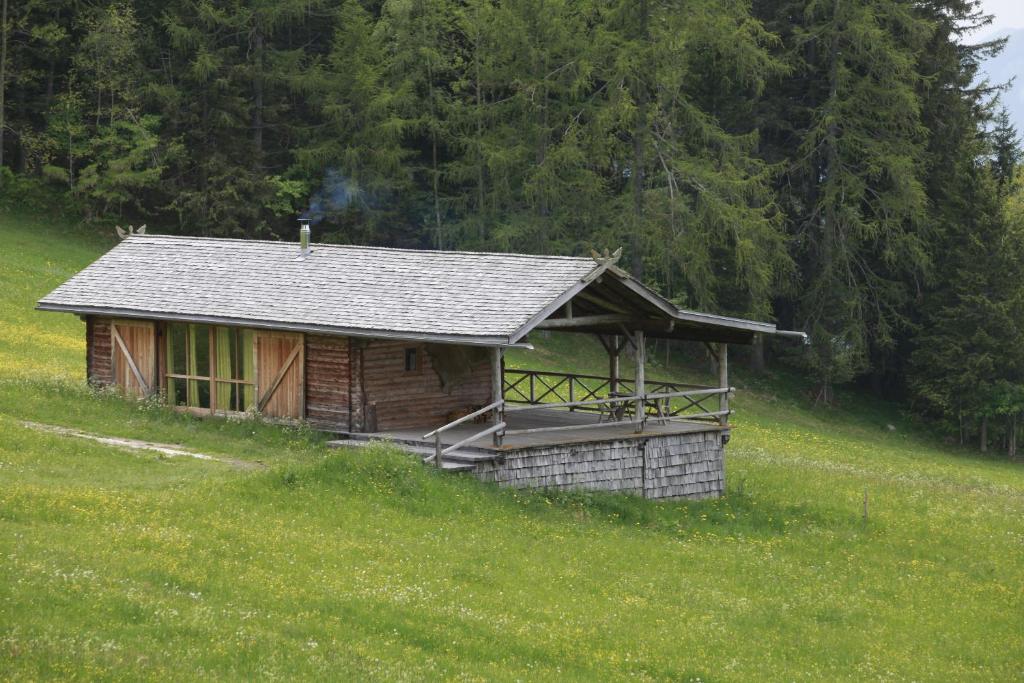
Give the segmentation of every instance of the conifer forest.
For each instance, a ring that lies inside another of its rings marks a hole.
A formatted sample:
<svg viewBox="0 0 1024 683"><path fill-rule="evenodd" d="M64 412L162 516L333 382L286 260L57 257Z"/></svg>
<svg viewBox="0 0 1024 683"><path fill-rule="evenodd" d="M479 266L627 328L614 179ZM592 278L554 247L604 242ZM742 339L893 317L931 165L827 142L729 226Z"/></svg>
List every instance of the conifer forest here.
<svg viewBox="0 0 1024 683"><path fill-rule="evenodd" d="M809 334L808 344L756 346L749 363L789 364L814 379L814 402L830 405L838 385L853 384L900 403L956 442L1015 455L1024 391L1024 180L1019 137L999 103L1003 84L984 79L984 61L1002 50L1002 40L978 41L989 21L976 0L479 0L0 0L0 206L12 210L55 211L98 225L143 223L160 232L255 239L297 239L296 216L312 217L315 241L406 247L572 254L623 247L621 266L684 308L765 320Z"/></svg>

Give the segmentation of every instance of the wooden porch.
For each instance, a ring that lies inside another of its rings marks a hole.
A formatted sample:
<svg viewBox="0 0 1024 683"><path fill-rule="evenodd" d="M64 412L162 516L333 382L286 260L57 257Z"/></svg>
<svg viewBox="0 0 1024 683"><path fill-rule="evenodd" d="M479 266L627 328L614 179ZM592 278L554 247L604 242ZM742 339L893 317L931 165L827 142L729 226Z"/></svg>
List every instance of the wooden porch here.
<svg viewBox="0 0 1024 683"><path fill-rule="evenodd" d="M490 457L503 451L560 444L643 438L653 435L664 435L728 429L715 423L694 421L648 422L643 431L637 432L632 421L603 422L597 413L541 408L535 411L507 413L505 421L507 432L500 445L495 445L490 435L479 436L480 432L486 430L487 424L469 422L458 425L444 432L440 442L446 448L470 439L458 449L465 452L484 454ZM434 438L426 438L422 429L400 429L373 433L351 435L358 440L386 440L399 444L429 447L431 454L435 446ZM450 453L445 458L453 457Z"/></svg>
<svg viewBox="0 0 1024 683"><path fill-rule="evenodd" d="M728 429L727 387L714 387L658 381L647 382L645 394L637 393L637 383L634 379L519 369L508 369L501 373L502 395L497 401L468 413L444 426L428 431L432 425L355 434L331 444L337 446L366 444L372 441L385 441L397 444L446 469L471 469L474 463L499 459L507 452L575 444L588 444L707 432L722 432Z"/></svg>

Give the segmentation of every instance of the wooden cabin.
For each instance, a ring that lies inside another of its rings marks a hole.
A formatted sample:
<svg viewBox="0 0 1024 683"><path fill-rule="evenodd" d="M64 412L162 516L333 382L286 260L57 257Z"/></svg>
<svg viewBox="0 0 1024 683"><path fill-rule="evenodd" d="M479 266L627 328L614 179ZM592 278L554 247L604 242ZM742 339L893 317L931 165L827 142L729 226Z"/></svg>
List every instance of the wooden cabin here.
<svg viewBox="0 0 1024 683"><path fill-rule="evenodd" d="M724 448L729 432L727 344L750 344L755 335L789 334L770 324L681 310L615 266L616 259L416 250L188 237L132 235L37 303L37 309L78 314L85 321L87 377L92 384L117 386L135 396L159 395L178 409L205 415L262 415L275 419L301 421L337 435L340 446L387 438L447 469L471 471L483 479L507 485L593 488L627 491L653 497L701 497L718 495L724 487ZM609 353L608 376L505 369L502 356L508 347L529 347L529 335L537 329L596 335ZM644 380L645 342L648 337L705 341L718 359L718 386L702 387ZM631 374L619 369L627 345L636 361Z"/></svg>

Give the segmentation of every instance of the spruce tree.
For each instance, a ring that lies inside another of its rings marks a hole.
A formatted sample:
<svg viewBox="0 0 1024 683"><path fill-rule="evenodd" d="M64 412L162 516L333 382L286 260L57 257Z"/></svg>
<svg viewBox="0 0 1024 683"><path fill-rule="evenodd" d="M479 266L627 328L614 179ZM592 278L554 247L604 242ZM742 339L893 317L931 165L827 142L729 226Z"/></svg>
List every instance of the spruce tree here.
<svg viewBox="0 0 1024 683"><path fill-rule="evenodd" d="M993 171L1001 189L1007 189L1013 185L1016 170L1022 160L1021 141L1006 109L1002 107L993 118L990 136L992 151L992 163Z"/></svg>
<svg viewBox="0 0 1024 683"><path fill-rule="evenodd" d="M612 219L599 234L607 241L625 242L634 274L659 287L683 305L748 314L766 316L770 295L788 269L789 261L769 184L768 169L755 157L756 135L750 130L733 132L725 130L711 111L706 96L711 82L733 86L719 96L734 101L756 97L777 65L767 51L772 39L741 3L706 3L650 2L598 2L595 62L596 96L602 108L594 114L594 158L606 161L602 171L616 199L610 204ZM723 301L722 292L742 292Z"/></svg>
<svg viewBox="0 0 1024 683"><path fill-rule="evenodd" d="M794 300L790 323L807 331L813 340L804 361L819 381L817 400L831 403L833 386L867 370L873 349L893 351L898 332L905 324L911 282L924 276L929 264L925 221L926 197L921 180L926 131L921 122L917 58L933 29L908 0L831 0L792 2L758 2L758 11L781 36L787 49L791 71L769 90L762 108L766 137L765 154L784 168L778 187L800 274L800 296Z"/></svg>
<svg viewBox="0 0 1024 683"><path fill-rule="evenodd" d="M980 12L977 0L940 0L921 7L936 29L920 60L919 70L927 76L921 87L923 121L932 132L927 145L925 183L930 198L929 219L933 233L931 249L935 263L930 276L919 283L912 320L914 333L908 336L906 347L910 352L906 375L916 411L947 422L957 430L961 442L976 436L982 449L997 430L989 427L993 417L1006 416L1007 442L1015 449L1017 416L1021 410L1021 358L1016 337L1024 328L1021 306L1022 233L1014 229L1001 205L1006 189L999 189L1014 172L989 160L1000 158L996 148L1007 143L998 136L987 136L989 101L1000 89L977 78L982 61L1002 49L1003 39L971 44L968 37L992 19Z"/></svg>

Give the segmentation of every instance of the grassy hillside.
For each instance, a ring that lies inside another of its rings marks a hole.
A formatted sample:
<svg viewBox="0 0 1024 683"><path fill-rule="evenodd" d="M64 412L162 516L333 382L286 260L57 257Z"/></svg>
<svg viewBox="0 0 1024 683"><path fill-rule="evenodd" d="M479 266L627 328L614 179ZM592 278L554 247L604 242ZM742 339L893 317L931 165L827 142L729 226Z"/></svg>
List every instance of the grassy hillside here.
<svg viewBox="0 0 1024 683"><path fill-rule="evenodd" d="M0 671L5 679L333 678L503 680L1010 680L1024 678L1024 467L944 450L903 423L887 407L847 396L842 411L810 410L793 376L738 381L737 418L727 463L729 495L700 503L656 503L620 496L505 491L431 470L385 448L358 452L328 452L315 434L245 422L203 421L84 389L84 325L72 316L31 311L34 300L107 248L110 240L64 226L0 217ZM269 468L251 473L216 463L150 456L26 429L24 419L183 445L214 454L265 462ZM512 362L551 368L602 369L597 348L552 336L537 351ZM654 373L687 374L690 368L659 368ZM865 490L871 503L868 521L861 518Z"/></svg>

